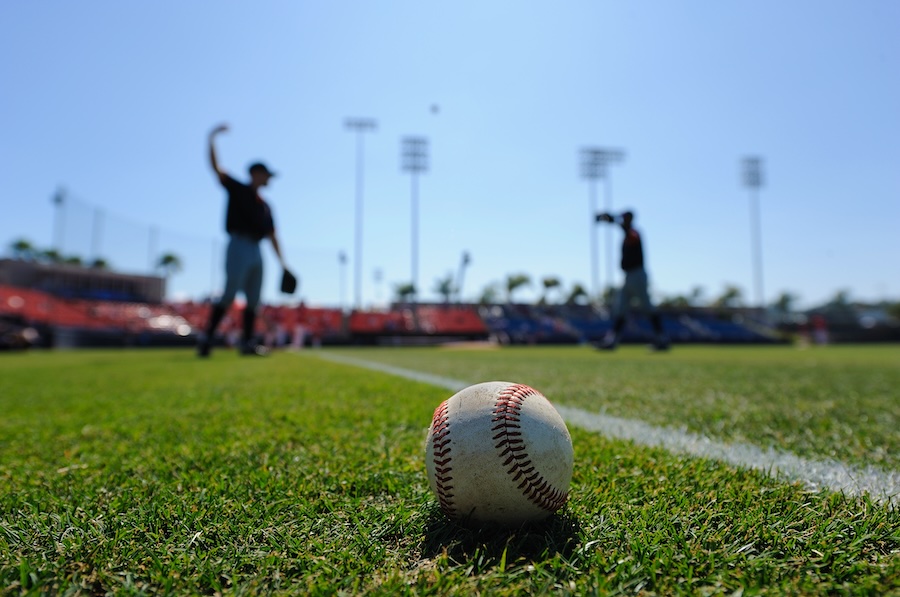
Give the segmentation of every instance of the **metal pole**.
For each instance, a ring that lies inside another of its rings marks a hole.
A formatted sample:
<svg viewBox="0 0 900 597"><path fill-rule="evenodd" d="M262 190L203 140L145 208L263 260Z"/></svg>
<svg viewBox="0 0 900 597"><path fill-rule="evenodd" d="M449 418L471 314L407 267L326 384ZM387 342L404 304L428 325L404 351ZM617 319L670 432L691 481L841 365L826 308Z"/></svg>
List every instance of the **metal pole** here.
<svg viewBox="0 0 900 597"><path fill-rule="evenodd" d="M606 273L607 287L613 286L614 274L615 270L614 263L614 254L612 230L613 226L605 226L606 254ZM605 211L611 214L613 208L612 193L612 186L611 177L606 171L605 176L606 193L605 191Z"/></svg>
<svg viewBox="0 0 900 597"><path fill-rule="evenodd" d="M418 265L418 235L418 197L417 172L413 171L411 175L411 276L411 280L417 295L419 293L418 274L419 270Z"/></svg>
<svg viewBox="0 0 900 597"><path fill-rule="evenodd" d="M362 305L362 284L361 280L362 270L363 217L363 187L364 165L364 150L363 146L364 142L361 131L357 136L357 159L356 182L355 217L354 284L354 304L357 309L360 309Z"/></svg>
<svg viewBox="0 0 900 597"><path fill-rule="evenodd" d="M457 300L458 304L462 302L462 293L464 276L465 268L470 264L470 256L468 252L464 252L462 256L458 274L456 288Z"/></svg>
<svg viewBox="0 0 900 597"><path fill-rule="evenodd" d="M761 236L760 208L759 203L759 189L763 186L762 158L754 156L743 158L743 183L750 191L751 247L753 263L753 273L756 303L759 308L764 308L765 304L763 284Z"/></svg>
<svg viewBox="0 0 900 597"><path fill-rule="evenodd" d="M54 247L59 254L62 255L63 249L64 222L65 210L65 191L61 186L53 196L53 201L56 206L55 214Z"/></svg>
<svg viewBox="0 0 900 597"><path fill-rule="evenodd" d="M363 133L368 130L374 130L377 126L375 120L356 118L345 120L346 128L353 130L357 133L356 178L355 221L354 283L355 306L358 310L362 305L362 253L363 231L363 187L364 153Z"/></svg>
<svg viewBox="0 0 900 597"><path fill-rule="evenodd" d="M761 235L760 209L758 187L751 188L751 210L753 242L754 250L754 271L755 293L757 305L762 308L765 302L763 285Z"/></svg>
<svg viewBox="0 0 900 597"><path fill-rule="evenodd" d="M402 146L401 163L402 169L411 173L411 283L417 296L419 293L418 278L418 230L419 226L418 201L418 173L427 171L428 166L427 139L420 137L407 137L402 140Z"/></svg>
<svg viewBox="0 0 900 597"><path fill-rule="evenodd" d="M590 193L589 206L590 212L589 219L591 238L590 237L591 245L590 249L591 253L591 291L593 296L598 296L599 282L598 249L598 228L595 221L596 214L598 213L597 204L597 188L596 177L589 180L589 195Z"/></svg>
<svg viewBox="0 0 900 597"><path fill-rule="evenodd" d="M600 178L606 179L606 191L605 195L606 211L610 212L612 208L612 190L610 177L608 171L608 165L623 160L625 155L624 151L617 149L590 147L581 150L581 175L590 181L590 206L591 212L589 221L591 226L591 260L592 294L595 299L601 296L597 258L597 246L596 217L597 213L596 180ZM607 274L608 278L607 284L612 286L613 268L613 255L611 230L607 228L606 232Z"/></svg>

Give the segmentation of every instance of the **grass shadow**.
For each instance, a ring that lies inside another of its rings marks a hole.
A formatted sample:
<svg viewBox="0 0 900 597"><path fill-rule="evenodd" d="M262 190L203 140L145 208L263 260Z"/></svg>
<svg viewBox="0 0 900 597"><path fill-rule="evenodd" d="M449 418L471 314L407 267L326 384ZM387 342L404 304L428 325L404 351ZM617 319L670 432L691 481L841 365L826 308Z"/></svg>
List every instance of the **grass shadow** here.
<svg viewBox="0 0 900 597"><path fill-rule="evenodd" d="M582 530L579 520L566 509L538 522L514 528L497 525L484 525L464 524L450 519L436 506L428 510L425 526L425 538L420 548L424 557L433 558L443 554L457 562L480 561L483 567L488 568L498 565L502 562L536 562L558 555L569 557L579 546Z"/></svg>

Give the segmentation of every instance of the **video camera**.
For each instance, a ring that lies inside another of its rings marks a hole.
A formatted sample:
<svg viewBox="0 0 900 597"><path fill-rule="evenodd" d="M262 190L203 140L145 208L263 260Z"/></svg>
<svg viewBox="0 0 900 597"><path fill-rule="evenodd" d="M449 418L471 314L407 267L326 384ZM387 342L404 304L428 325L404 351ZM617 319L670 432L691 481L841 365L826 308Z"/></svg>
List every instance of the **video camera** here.
<svg viewBox="0 0 900 597"><path fill-rule="evenodd" d="M626 211L618 215L608 213L604 212L596 214L595 220L597 222L620 223L626 220L633 218L633 211Z"/></svg>

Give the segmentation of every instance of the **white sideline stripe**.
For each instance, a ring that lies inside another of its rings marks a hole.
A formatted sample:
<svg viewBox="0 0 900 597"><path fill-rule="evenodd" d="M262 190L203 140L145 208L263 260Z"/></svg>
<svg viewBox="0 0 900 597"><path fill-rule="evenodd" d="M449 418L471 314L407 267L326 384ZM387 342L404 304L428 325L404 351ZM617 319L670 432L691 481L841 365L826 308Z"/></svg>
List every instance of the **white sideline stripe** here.
<svg viewBox="0 0 900 597"><path fill-rule="evenodd" d="M572 425L616 439L627 440L647 447L661 447L671 452L719 461L741 468L757 469L773 477L801 482L809 488L817 491L822 489L854 495L868 494L876 502L900 505L900 473L869 466L860 469L832 459L814 460L800 457L790 452L740 443L728 444L715 441L701 435L651 425L638 420L628 419L588 411L553 403L562 417ZM473 384L468 382L338 354L317 351L316 355L324 359L390 374L440 387L455 392Z"/></svg>

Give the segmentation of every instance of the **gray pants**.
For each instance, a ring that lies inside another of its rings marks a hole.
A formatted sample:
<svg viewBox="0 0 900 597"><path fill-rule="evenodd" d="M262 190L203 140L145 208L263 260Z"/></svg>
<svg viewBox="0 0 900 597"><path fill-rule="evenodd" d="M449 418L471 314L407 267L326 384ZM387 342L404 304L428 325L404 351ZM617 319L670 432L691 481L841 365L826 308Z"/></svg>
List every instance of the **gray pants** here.
<svg viewBox="0 0 900 597"><path fill-rule="evenodd" d="M654 308L651 302L648 290L648 275L644 269L629 270L625 274L625 281L618 294L614 307L613 317L618 317L627 315L631 310L631 306L633 299L637 299L640 305L640 309L648 315L654 313Z"/></svg>
<svg viewBox="0 0 900 597"><path fill-rule="evenodd" d="M251 238L239 235L232 235L227 248L225 269L226 273L226 284L218 304L226 307L231 305L235 298L238 291L242 291L245 296L248 309L255 310L260 301L263 273L263 261L259 243Z"/></svg>

